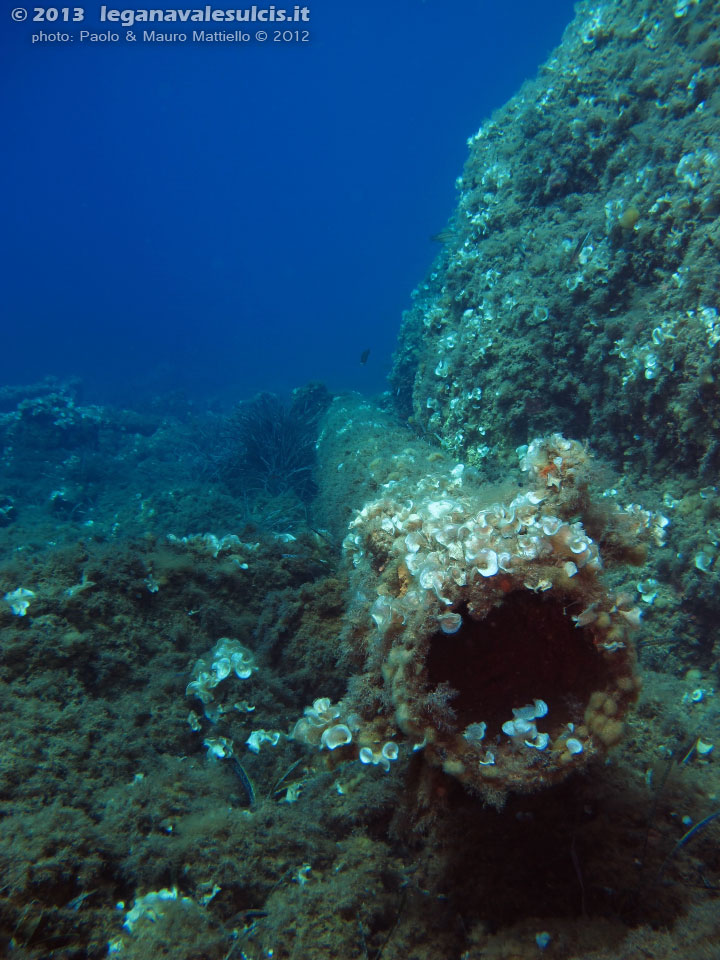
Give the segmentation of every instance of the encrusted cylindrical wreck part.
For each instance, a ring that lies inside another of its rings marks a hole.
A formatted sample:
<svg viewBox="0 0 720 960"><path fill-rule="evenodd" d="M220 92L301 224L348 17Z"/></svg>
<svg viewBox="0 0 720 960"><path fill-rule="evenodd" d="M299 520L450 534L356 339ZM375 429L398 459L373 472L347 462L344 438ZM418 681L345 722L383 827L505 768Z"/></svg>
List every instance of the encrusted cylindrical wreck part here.
<svg viewBox="0 0 720 960"><path fill-rule="evenodd" d="M621 740L624 716L638 691L633 648L629 635L634 617L602 588L599 551L579 522L558 524L551 496L535 504L525 491L508 503L483 503L457 489L444 492L439 500L436 478L411 501L388 498L367 504L353 522L346 546L353 553L358 587L351 619L356 625L363 616L369 630L362 645L373 652L365 666L363 688L381 688L380 699L393 707L384 720L373 718L373 734L386 739L396 735L422 751L426 760L481 793L534 790L563 778ZM406 522L420 515L426 547L408 550ZM486 558L504 554L503 568ZM383 600L359 611L373 595ZM508 516L519 518L509 531ZM564 525L569 535L558 536Z"/></svg>
<svg viewBox="0 0 720 960"><path fill-rule="evenodd" d="M631 635L640 613L626 597L610 594L602 579L603 557L578 514L578 503L590 504L584 473L591 455L582 445L556 434L533 442L520 463L528 478L525 490L502 498L461 466L427 459L424 474L403 480L395 477L379 486L379 496L364 505L350 522L344 548L352 563L350 598L341 639L343 658L356 669L347 696L332 709L333 722L350 722L354 739L335 753L374 755L387 743L397 744L405 755L413 752L495 803L507 792L530 792L559 781L622 740L625 715L637 696L639 684ZM615 513L630 542L652 536L653 515L641 510L621 511Z"/></svg>

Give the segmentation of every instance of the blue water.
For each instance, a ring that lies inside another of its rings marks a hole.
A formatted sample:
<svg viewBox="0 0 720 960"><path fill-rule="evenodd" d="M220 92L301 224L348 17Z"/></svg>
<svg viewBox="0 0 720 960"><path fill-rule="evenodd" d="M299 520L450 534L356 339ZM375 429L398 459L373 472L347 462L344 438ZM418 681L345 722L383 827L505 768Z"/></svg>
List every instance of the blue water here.
<svg viewBox="0 0 720 960"><path fill-rule="evenodd" d="M309 43L127 43L123 26L98 23L98 6L86 8L85 24L3 23L2 48L5 99L2 181L13 186L4 203L2 315L13 345L0 353L0 383L27 383L47 375L82 377L89 397L126 403L136 397L181 388L192 396L223 395L235 401L260 389L283 390L316 378L331 389L383 390L402 312L438 250L429 237L443 228L454 205L454 183L466 156L466 138L544 61L573 15L570 0L500 4L474 0L310 0ZM112 25L120 42L30 42L33 31L105 31ZM358 361L365 348L372 352L365 366ZM166 24L162 31L193 30Z"/></svg>

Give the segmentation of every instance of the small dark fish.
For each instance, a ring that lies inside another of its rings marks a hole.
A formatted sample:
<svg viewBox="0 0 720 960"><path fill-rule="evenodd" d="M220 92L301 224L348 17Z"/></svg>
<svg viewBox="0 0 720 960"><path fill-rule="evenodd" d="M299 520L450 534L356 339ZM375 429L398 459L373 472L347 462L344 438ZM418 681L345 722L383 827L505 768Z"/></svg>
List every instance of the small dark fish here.
<svg viewBox="0 0 720 960"><path fill-rule="evenodd" d="M248 804L251 808L256 803L256 796L254 788L243 766L236 757L232 757L233 765L236 773L246 793L248 801Z"/></svg>
<svg viewBox="0 0 720 960"><path fill-rule="evenodd" d="M577 259L587 240L590 238L591 232L589 229L586 234L579 240L574 249L570 258L569 264L573 265Z"/></svg>
<svg viewBox="0 0 720 960"><path fill-rule="evenodd" d="M95 894L97 890L82 893L69 902L66 906L67 909L74 910L78 910L85 900L89 897Z"/></svg>
<svg viewBox="0 0 720 960"><path fill-rule="evenodd" d="M430 237L431 242L434 242L442 244L449 244L456 240L456 233L452 228L448 227Z"/></svg>
<svg viewBox="0 0 720 960"><path fill-rule="evenodd" d="M329 545L334 548L338 548L338 550L341 546L339 542L334 542L330 537L327 530L316 528L312 526L308 528L318 537L325 541Z"/></svg>
<svg viewBox="0 0 720 960"><path fill-rule="evenodd" d="M662 864L658 872L657 877L659 879L667 865L677 852L694 836L704 829L705 826L720 816L720 809L706 817L686 832L677 842Z"/></svg>
<svg viewBox="0 0 720 960"><path fill-rule="evenodd" d="M360 356L360 364L365 365L369 357L370 353L370 349L364 349Z"/></svg>

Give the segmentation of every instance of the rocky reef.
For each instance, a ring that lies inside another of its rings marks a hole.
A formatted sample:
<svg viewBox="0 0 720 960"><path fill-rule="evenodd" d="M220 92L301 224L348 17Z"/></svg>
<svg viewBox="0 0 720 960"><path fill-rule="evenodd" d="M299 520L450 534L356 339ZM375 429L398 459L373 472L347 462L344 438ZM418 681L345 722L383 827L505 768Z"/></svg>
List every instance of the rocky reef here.
<svg viewBox="0 0 720 960"><path fill-rule="evenodd" d="M542 954L559 960L715 960L720 940L720 767L718 401L719 16L709 0L581 4L561 46L531 83L474 134L443 248L404 318L389 393L373 401L306 385L286 401L264 395L227 411L160 397L134 412L85 403L78 383L47 382L0 390L0 743L0 873L0 954L24 960L172 957L209 960L534 960Z"/></svg>
<svg viewBox="0 0 720 960"><path fill-rule="evenodd" d="M634 2L581 3L559 46L537 75L469 138L469 158L457 183L458 203L442 236L443 248L405 315L391 379L400 411L419 429L465 462L495 470L512 461L515 447L536 435L560 429L570 436L588 438L596 450L636 477L649 470L712 479L720 462L719 423L720 154L716 145L720 102L717 5L676 0Z"/></svg>

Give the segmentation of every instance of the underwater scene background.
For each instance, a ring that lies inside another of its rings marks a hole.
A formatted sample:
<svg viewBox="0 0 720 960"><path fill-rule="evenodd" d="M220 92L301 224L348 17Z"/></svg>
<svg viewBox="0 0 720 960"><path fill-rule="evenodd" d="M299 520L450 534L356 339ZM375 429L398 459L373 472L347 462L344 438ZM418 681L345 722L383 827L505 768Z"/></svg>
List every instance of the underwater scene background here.
<svg viewBox="0 0 720 960"><path fill-rule="evenodd" d="M14 102L8 112L6 271L6 338L0 390L0 956L36 960L115 956L188 960L471 960L720 958L719 460L720 5L709 0L632 0L496 10L466 1L443 7L431 0L354 8L310 4L309 37L269 51L253 41L124 39L144 23L110 21L124 41L47 38L34 22L4 41Z"/></svg>

